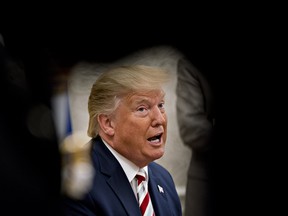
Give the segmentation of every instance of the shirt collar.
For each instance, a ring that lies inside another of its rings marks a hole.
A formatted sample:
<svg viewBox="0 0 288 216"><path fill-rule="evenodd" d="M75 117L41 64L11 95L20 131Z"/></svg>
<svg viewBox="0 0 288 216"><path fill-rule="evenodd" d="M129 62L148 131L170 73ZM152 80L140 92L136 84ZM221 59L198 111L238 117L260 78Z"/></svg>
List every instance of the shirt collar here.
<svg viewBox="0 0 288 216"><path fill-rule="evenodd" d="M140 168L123 156L116 151L106 142L101 138L103 142L110 151L114 156L120 164L126 175L130 183L132 181ZM142 168L145 170L146 174L146 178L148 181L148 167L146 166Z"/></svg>

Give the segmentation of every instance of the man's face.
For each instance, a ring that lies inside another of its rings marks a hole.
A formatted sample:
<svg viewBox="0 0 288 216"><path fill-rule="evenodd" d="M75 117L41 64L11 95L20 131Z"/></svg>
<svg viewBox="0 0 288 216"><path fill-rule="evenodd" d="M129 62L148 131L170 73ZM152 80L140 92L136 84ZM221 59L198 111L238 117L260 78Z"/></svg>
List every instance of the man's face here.
<svg viewBox="0 0 288 216"><path fill-rule="evenodd" d="M142 93L133 94L128 97L123 99L116 111L111 123L114 127L113 148L125 157L137 165L141 167L146 165L150 162L163 156L165 148L165 144L167 135L167 118L164 106L164 93L160 91L153 91Z"/></svg>

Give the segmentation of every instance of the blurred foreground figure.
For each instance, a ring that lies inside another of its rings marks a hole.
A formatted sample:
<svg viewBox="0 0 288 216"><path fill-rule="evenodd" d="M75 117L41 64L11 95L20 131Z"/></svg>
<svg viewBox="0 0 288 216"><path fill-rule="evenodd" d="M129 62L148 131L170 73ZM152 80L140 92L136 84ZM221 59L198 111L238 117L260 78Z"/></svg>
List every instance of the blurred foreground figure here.
<svg viewBox="0 0 288 216"><path fill-rule="evenodd" d="M2 101L0 108L1 117L0 126L0 162L1 170L0 187L1 195L0 197L1 215L6 215L55 216L60 215L59 201L60 189L60 156L58 152L58 145L54 129L51 112L49 105L49 97L46 97L48 90L46 85L36 76L42 76L45 80L45 71L41 71L41 67L39 67L39 61L35 59L31 62L22 56L18 56L18 58L12 58L9 48L4 45L4 39L0 45L1 77L0 92ZM35 88L39 84L42 88ZM36 70L39 75L36 75Z"/></svg>
<svg viewBox="0 0 288 216"><path fill-rule="evenodd" d="M90 190L92 186L92 182L95 174L93 168L90 154L91 150L91 145L83 138L83 134L80 132L75 132L72 134L67 136L60 145L60 150L62 157L62 180L61 193L75 199L80 199Z"/></svg>
<svg viewBox="0 0 288 216"><path fill-rule="evenodd" d="M164 156L167 133L167 118L165 110L165 93L161 86L168 80L167 73L159 68L139 65L137 66L122 66L110 68L99 76L92 88L88 103L89 118L88 135L92 138L83 149L82 157L89 148L94 172L94 176L92 184L88 191L80 196L76 193L65 194L63 208L65 215L87 215L91 216L100 215L122 215L141 216L145 210L147 215L167 216L172 215L182 216L181 204L172 176L165 168L153 161ZM137 176L140 171L143 175L141 181L137 182ZM65 143L63 148L67 153L67 147ZM71 146L71 152L78 149ZM144 191L148 191L148 193L142 197Z"/></svg>

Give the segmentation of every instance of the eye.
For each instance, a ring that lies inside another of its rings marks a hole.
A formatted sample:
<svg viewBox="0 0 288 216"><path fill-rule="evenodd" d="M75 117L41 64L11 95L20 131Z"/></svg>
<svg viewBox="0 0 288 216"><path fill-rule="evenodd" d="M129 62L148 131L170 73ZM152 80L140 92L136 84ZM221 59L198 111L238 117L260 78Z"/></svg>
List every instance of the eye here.
<svg viewBox="0 0 288 216"><path fill-rule="evenodd" d="M136 115L140 117L144 117L147 116L148 112L148 108L144 106L141 106L137 108L136 111Z"/></svg>
<svg viewBox="0 0 288 216"><path fill-rule="evenodd" d="M164 102L161 103L157 106L161 109L164 109L165 108L164 103Z"/></svg>
<svg viewBox="0 0 288 216"><path fill-rule="evenodd" d="M137 111L142 112L148 111L147 110L147 108L143 107L139 107L137 110Z"/></svg>

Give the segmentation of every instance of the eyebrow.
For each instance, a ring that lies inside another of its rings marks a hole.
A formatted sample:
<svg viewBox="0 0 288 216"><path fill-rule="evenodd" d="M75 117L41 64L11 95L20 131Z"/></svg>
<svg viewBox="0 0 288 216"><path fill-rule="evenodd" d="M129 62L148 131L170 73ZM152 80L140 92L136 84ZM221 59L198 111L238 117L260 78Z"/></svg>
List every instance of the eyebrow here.
<svg viewBox="0 0 288 216"><path fill-rule="evenodd" d="M151 101L148 99L137 99L132 102L138 104L144 103L148 103Z"/></svg>

